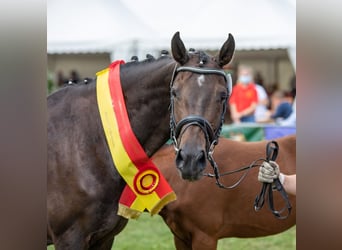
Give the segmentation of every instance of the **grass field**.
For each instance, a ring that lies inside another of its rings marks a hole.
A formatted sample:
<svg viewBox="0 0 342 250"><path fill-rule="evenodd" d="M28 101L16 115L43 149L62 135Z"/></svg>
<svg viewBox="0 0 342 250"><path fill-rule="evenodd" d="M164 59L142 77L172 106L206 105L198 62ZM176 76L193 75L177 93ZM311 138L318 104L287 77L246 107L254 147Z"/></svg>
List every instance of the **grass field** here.
<svg viewBox="0 0 342 250"><path fill-rule="evenodd" d="M155 216L151 217L149 214L145 213L137 220L130 220L126 227L116 238L112 249L127 250L133 250L137 249L142 250L174 250L173 238L171 233L160 216ZM296 227L292 227L292 228L283 233L276 235L251 239L229 238L220 240L218 246L217 250L243 250L247 249L260 250L268 249L277 250L296 250ZM51 245L47 250L52 250L54 249Z"/></svg>

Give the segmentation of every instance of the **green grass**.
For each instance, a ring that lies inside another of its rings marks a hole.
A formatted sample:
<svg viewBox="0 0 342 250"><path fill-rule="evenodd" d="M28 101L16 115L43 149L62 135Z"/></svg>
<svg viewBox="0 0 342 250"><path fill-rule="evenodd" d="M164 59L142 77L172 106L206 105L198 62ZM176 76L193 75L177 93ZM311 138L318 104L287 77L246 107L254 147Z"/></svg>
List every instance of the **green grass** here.
<svg viewBox="0 0 342 250"><path fill-rule="evenodd" d="M135 249L144 250L174 250L173 237L169 229L165 224L160 216L155 216L151 217L149 214L145 213L137 220L130 220L125 229L115 238L115 242L112 249L129 250ZM292 227L292 228L280 234L264 237L243 239L239 238L228 238L220 240L218 244L218 250L243 250L247 249L260 250L268 249L277 250L296 250L296 227ZM53 250L53 247L48 247L47 250Z"/></svg>
<svg viewBox="0 0 342 250"><path fill-rule="evenodd" d="M244 238L246 239L238 238L229 238L223 239L219 241L217 249L222 250L243 250L247 249L260 250L268 249L275 250L296 250L296 227L292 227L292 228L280 234L265 237L253 238Z"/></svg>

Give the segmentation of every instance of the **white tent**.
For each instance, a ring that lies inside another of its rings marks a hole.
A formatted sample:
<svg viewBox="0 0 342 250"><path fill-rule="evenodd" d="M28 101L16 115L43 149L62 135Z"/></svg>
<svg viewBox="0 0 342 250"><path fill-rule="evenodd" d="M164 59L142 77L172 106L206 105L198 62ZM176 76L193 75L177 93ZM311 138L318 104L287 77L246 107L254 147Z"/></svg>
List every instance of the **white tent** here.
<svg viewBox="0 0 342 250"><path fill-rule="evenodd" d="M163 1L149 0L142 1L132 0L122 0L137 16L143 19L149 25L157 30L163 38L170 38L175 31L180 30L183 34L184 38L197 42L201 41L206 46L215 46L215 41L221 40L227 37L228 32L234 34L240 43L237 43L238 49L277 48L295 44L296 25L296 11L294 1L286 0L279 1L269 0L213 0L209 1L203 0L174 0L167 3Z"/></svg>
<svg viewBox="0 0 342 250"><path fill-rule="evenodd" d="M171 36L177 31L181 31L181 36L187 46L199 49L217 49L227 38L228 33L232 33L235 37L237 50L282 48L288 49L291 60L295 66L296 19L295 0L276 1L272 0L191 0L187 1L181 0L166 1L150 0L94 0L48 0L47 5L48 20L47 25L48 37L47 41L48 53L83 53L108 52L112 54L112 59L121 58L128 60L132 53L141 55L161 49L169 49Z"/></svg>
<svg viewBox="0 0 342 250"><path fill-rule="evenodd" d="M142 20L131 12L121 1L115 0L99 0L95 1L91 0L47 0L47 52L50 54L75 53L98 53L105 52L112 53L119 52L119 49L134 45L137 41L144 40L148 34L156 33L153 29L143 24Z"/></svg>

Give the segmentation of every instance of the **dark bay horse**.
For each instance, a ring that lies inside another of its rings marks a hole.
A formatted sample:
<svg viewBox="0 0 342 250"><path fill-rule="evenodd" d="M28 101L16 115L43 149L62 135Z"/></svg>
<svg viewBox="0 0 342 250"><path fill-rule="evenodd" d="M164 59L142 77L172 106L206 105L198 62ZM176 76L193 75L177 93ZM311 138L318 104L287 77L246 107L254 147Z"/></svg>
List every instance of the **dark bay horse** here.
<svg viewBox="0 0 342 250"><path fill-rule="evenodd" d="M287 219L279 220L274 217L270 210L265 206L259 211L254 211L253 205L255 198L259 193L262 185L258 180L258 167L252 168L243 181L236 188L227 190L219 188L215 183L215 179L204 177L199 180L191 182L182 179L173 163L174 150L171 145L162 148L153 156L153 160L164 175L177 195L177 200L164 207L160 214L174 235L174 240L177 250L212 250L217 248L217 241L222 238L231 237L251 237L266 236L282 232L296 224L296 200L295 196L288 195L292 206L292 212ZM266 141L254 142L239 142L221 138L219 145L215 148L214 156L221 173L234 170L249 165L255 160L265 157ZM276 140L279 145L279 152L277 160L281 171L286 174L296 174L296 136L288 136ZM237 174L224 176L222 181L226 185L234 184L243 173L235 173ZM280 209L283 205L283 201L279 195L274 194L274 202ZM205 171L210 172L212 167L208 165Z"/></svg>
<svg viewBox="0 0 342 250"><path fill-rule="evenodd" d="M54 244L56 249L111 249L115 236L127 225L127 219L117 215L119 198L125 186L125 182L118 172L111 158L100 119L96 96L96 83L91 81L86 84L73 84L63 88L48 96L48 154L47 177L47 244ZM173 58L165 55L158 59L150 58L141 62L132 62L121 65L120 76L123 93L131 127L139 142L148 156L156 152L170 137L170 107L172 106L172 123L183 135L179 148L185 161L204 161L203 156L207 146L206 133L216 133L220 130L221 118L225 111L224 100L228 95L226 84L226 77L222 70L223 65L228 64L234 54L235 44L231 34L222 46L218 55L213 58L201 51L187 52L178 32L172 38L171 47ZM177 140L181 137L177 134L173 137ZM183 121L180 127L178 121ZM200 129L203 124L205 129Z"/></svg>

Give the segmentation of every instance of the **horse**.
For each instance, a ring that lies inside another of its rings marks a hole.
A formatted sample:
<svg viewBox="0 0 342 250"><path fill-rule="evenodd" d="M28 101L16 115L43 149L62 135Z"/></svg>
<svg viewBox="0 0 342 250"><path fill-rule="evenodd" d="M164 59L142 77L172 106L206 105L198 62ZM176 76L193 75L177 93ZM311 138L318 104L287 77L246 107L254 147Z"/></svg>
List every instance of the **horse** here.
<svg viewBox="0 0 342 250"><path fill-rule="evenodd" d="M111 249L115 236L121 232L126 225L128 220L118 214L118 202L126 184L113 163L101 122L96 96L96 79L88 79L86 83L71 84L47 96L48 127L47 199L47 245L54 244L55 249ZM187 51L178 31L172 38L171 43L172 57L165 54L157 59L150 57L143 61L134 60L120 65L120 77L122 90L130 124L138 141L148 157L152 156L170 138L170 115L175 128L179 121L188 117L191 123L193 117L207 125L205 132L220 131L221 119L226 107L222 104L222 97L227 97L229 91L226 87L226 76L222 67L231 61L235 48L234 36L229 35L216 56L210 56L202 51ZM188 124L189 129L182 138L181 151L184 158L190 159L198 157L199 152L205 150L207 140L197 125ZM190 132L194 139L185 135ZM173 114L169 114L171 105ZM175 140L180 139L175 135Z"/></svg>
<svg viewBox="0 0 342 250"><path fill-rule="evenodd" d="M183 180L172 162L174 151L173 146L165 146L155 153L152 159L161 171L177 195L177 200L170 203L161 210L160 214L174 236L174 242L177 250L186 250L190 249L197 250L209 250L216 249L218 240L227 237L256 237L273 235L284 231L296 224L296 201L295 196L289 194L289 199L293 209L288 217L283 220L276 219L271 212L265 207L258 211L254 211L253 203L261 188L261 184L258 180L258 168L250 168L244 179L233 189L223 189L218 187L213 179L204 177L196 181ZM213 153L221 174L238 169L244 166L250 166L256 159L265 158L265 150L267 141L249 142L234 141L229 139L220 138L220 142ZM276 161L279 165L281 172L293 175L296 171L296 136L291 135L278 139L279 153ZM242 177L242 173L236 173L232 175L222 176L225 185L235 183ZM280 195L274 192L274 204L281 208L284 203ZM205 170L208 174L212 168L208 164Z"/></svg>

